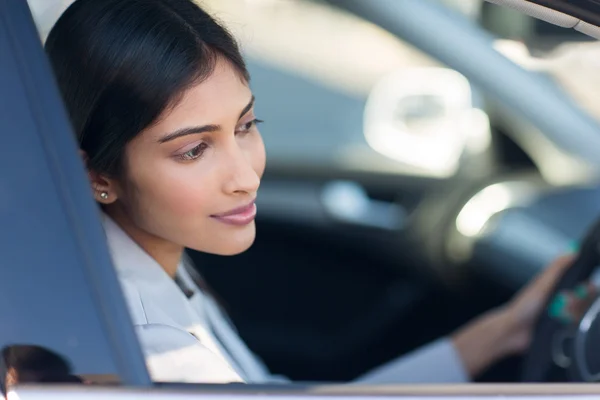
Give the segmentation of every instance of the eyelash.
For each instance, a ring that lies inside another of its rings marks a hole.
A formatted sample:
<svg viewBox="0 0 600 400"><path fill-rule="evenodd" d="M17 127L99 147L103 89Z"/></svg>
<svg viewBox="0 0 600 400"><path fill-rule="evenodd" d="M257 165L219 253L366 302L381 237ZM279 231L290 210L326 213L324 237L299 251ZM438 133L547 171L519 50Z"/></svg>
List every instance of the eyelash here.
<svg viewBox="0 0 600 400"><path fill-rule="evenodd" d="M237 130L236 133L240 133L244 134L249 132L252 128L261 123L265 121L263 121L258 119L255 119L243 125L244 129L240 130Z"/></svg>
<svg viewBox="0 0 600 400"><path fill-rule="evenodd" d="M208 148L208 144L204 143L201 143L196 146L188 151L178 156L179 159L183 161L192 161L201 157L206 149ZM252 128L265 121L255 119L243 125L243 129L236 130L235 134L245 134L249 133Z"/></svg>
<svg viewBox="0 0 600 400"><path fill-rule="evenodd" d="M202 155L208 146L208 144L203 142L199 144L190 150L182 154L178 155L178 158L183 161L192 161L202 156Z"/></svg>

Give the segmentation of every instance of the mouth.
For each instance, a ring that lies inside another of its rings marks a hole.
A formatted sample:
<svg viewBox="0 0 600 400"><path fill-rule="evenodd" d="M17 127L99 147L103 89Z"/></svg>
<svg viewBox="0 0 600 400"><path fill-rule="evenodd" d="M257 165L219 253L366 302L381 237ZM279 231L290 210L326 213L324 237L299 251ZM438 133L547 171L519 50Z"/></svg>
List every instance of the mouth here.
<svg viewBox="0 0 600 400"><path fill-rule="evenodd" d="M230 225L240 226L244 226L249 224L255 219L257 210L254 199L250 204L229 211L225 213L219 214L211 215L211 217L223 223Z"/></svg>

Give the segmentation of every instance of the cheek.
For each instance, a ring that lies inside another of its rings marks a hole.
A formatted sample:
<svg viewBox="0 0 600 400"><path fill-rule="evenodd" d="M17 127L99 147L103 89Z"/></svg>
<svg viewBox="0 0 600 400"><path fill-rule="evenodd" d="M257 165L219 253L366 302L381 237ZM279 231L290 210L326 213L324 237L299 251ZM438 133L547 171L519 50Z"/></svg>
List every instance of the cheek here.
<svg viewBox="0 0 600 400"><path fill-rule="evenodd" d="M146 217L150 216L153 220L165 218L174 221L191 220L215 211L211 208L211 203L215 198L214 190L216 186L214 174L209 169L203 168L202 161L184 164L178 163L171 159L157 157L152 159L136 160L131 167L130 176L131 188L127 203L135 214L143 213Z"/></svg>
<svg viewBox="0 0 600 400"><path fill-rule="evenodd" d="M148 192L146 198L151 199L156 202L155 206L162 212L167 211L176 215L191 217L193 215L202 215L204 212L209 213L211 209L211 202L215 197L214 193L215 189L214 175L206 171L197 171L201 167L201 163L181 164L171 162L171 165L166 166L155 173L145 177L146 182L144 186L148 188Z"/></svg>
<svg viewBox="0 0 600 400"><path fill-rule="evenodd" d="M186 166L189 170L175 171L167 177L164 185L162 185L157 194L158 198L163 199L164 203L163 205L176 214L184 216L190 216L193 214L201 214L210 210L211 199L214 199L214 185L211 181L210 176L203 176L200 174L191 172L195 167Z"/></svg>
<svg viewBox="0 0 600 400"><path fill-rule="evenodd" d="M266 152L264 144L261 135L257 133L252 139L249 146L248 151L250 162L252 166L257 175L262 178L266 165Z"/></svg>

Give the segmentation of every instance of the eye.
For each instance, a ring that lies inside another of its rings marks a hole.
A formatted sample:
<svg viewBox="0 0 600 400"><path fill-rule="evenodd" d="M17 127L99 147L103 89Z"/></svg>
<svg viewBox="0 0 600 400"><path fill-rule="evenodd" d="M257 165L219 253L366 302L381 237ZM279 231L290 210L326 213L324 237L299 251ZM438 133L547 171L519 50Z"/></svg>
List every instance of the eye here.
<svg viewBox="0 0 600 400"><path fill-rule="evenodd" d="M248 122L238 127L235 132L237 134L244 134L249 132L252 128L261 123L265 121L263 121L258 119L254 119L254 120Z"/></svg>
<svg viewBox="0 0 600 400"><path fill-rule="evenodd" d="M183 161L191 161L196 159L202 156L202 155L208 146L206 143L201 143L184 153L183 153L179 155L177 157Z"/></svg>

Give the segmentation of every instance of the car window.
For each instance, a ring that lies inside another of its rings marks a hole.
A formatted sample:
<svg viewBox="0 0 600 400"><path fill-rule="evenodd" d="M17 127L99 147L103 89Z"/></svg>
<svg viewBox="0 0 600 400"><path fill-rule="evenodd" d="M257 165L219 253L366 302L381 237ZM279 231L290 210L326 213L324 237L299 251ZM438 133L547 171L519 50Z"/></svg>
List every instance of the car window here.
<svg viewBox="0 0 600 400"><path fill-rule="evenodd" d="M600 87L600 83L595 73L597 66L597 59L596 55L600 49L598 41L573 29L566 29L523 14L516 10L481 1L477 1L481 5L472 19L498 38L497 48L510 58L525 68L538 71L548 76L562 88L578 104L595 118L600 120L600 103L595 95Z"/></svg>
<svg viewBox="0 0 600 400"><path fill-rule="evenodd" d="M537 167L546 178L574 182L576 157L568 158L572 164L560 164L542 134L529 135L530 129L497 111L485 94L461 75L371 23L319 1L247 0L204 0L204 4L231 29L240 42L248 60L258 117L267 121L261 128L269 156L268 170L261 194L267 221L293 231L296 222L325 235L335 236L348 250L359 242L373 240L372 252L382 244L375 241L384 236L396 240L407 226L417 235L429 228L431 234L445 232L427 218L410 218L436 201L446 207L445 187L430 183L456 178L450 186L466 188L442 219L451 225L455 218L462 237L476 237L490 218L513 203L513 192L527 192L533 185L495 186L474 207L469 219L454 215L475 192L505 171L532 171L538 184ZM245 268L249 279L232 279L224 268L225 279L217 287L225 294L234 292L232 314L244 337L257 338L254 346L272 345L262 353L274 360L283 357L276 346L290 337L282 333L274 340L265 339L272 322L262 308L258 316L246 311L259 308L252 301L267 291L247 286L246 282L264 281L255 276L265 271ZM371 313L362 300L359 309L370 316L400 315L415 302L429 296L429 277L425 284L404 270L410 262L391 257L382 263L391 266L385 273L368 271L380 281L392 281L391 269L402 269L400 283L382 294L380 314ZM445 268L466 260L464 243L446 242L444 237L426 249L434 255L428 261L444 273L427 271L439 281L450 282ZM71 1L30 0L42 41L56 18ZM557 234L549 247L556 247L531 261L516 280L521 284L548 261L548 254L554 256L568 235ZM543 57L520 60L519 43L507 34L497 47L523 66L538 65ZM480 2L464 3L442 1L482 24ZM335 327L304 323L295 338L303 342ZM363 333L354 335L359 341L372 329L389 326L406 326L401 318L383 322L370 320ZM202 263L204 255L192 256L206 276L218 276L215 259ZM321 318L330 322L355 312L341 301L341 313L322 313ZM332 267L305 268L296 276L310 282L320 282L319 275L312 279L310 273ZM273 240L263 259L287 268L293 261L275 262ZM328 293L338 284L339 270L332 269L326 287ZM323 310L335 310L335 301L328 299L317 307ZM416 338L397 351L406 352L424 339ZM289 291L283 283L290 275L272 285L274 290ZM305 347L288 346L285 351L308 354ZM425 336L432 339L448 332L428 330ZM238 266L266 266L263 262L240 263L235 259ZM362 372L363 364L345 373L344 377ZM313 313L304 305L299 318ZM409 297L398 300L397 292L408 293ZM340 341L344 350L358 348ZM239 302L245 290L255 292ZM332 257L331 265L346 266ZM355 287L368 287L359 278ZM319 379L328 378L326 366ZM354 280L349 272L342 281ZM549 158L557 168L547 168ZM316 175L313 183L304 177ZM580 223L570 232L580 232ZM272 301L268 306L286 305ZM278 274L267 277L275 282ZM294 314L285 308L282 314ZM322 183L331 177L336 181ZM423 225L415 228L415 220Z"/></svg>

